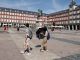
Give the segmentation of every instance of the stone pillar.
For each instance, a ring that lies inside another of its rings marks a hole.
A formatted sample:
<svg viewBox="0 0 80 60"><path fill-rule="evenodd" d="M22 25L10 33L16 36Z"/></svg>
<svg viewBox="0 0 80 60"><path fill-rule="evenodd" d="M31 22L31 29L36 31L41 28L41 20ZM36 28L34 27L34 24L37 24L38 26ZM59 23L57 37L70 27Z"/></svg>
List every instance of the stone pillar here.
<svg viewBox="0 0 80 60"><path fill-rule="evenodd" d="M70 25L68 25L68 30L70 30Z"/></svg>
<svg viewBox="0 0 80 60"><path fill-rule="evenodd" d="M0 23L0 28L1 26L1 21Z"/></svg>
<svg viewBox="0 0 80 60"><path fill-rule="evenodd" d="M74 26L72 24L72 30L74 30Z"/></svg>
<svg viewBox="0 0 80 60"><path fill-rule="evenodd" d="M68 29L67 26L64 26L66 30Z"/></svg>

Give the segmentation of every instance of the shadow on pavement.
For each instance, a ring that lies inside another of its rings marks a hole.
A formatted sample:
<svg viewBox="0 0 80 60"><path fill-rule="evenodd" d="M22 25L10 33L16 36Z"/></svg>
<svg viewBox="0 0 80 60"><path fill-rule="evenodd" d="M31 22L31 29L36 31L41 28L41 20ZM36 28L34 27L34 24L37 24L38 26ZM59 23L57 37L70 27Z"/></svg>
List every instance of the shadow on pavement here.
<svg viewBox="0 0 80 60"><path fill-rule="evenodd" d="M34 47L41 47L41 45L37 45Z"/></svg>
<svg viewBox="0 0 80 60"><path fill-rule="evenodd" d="M8 32L4 31L0 31L0 33L10 33Z"/></svg>
<svg viewBox="0 0 80 60"><path fill-rule="evenodd" d="M63 57L59 59L54 59L57 60L80 60L80 54L74 54L76 55L72 55L65 57Z"/></svg>
<svg viewBox="0 0 80 60"><path fill-rule="evenodd" d="M67 39L61 38L51 37L55 40L61 41L74 44L79 45L80 45L80 42L76 41L69 40Z"/></svg>

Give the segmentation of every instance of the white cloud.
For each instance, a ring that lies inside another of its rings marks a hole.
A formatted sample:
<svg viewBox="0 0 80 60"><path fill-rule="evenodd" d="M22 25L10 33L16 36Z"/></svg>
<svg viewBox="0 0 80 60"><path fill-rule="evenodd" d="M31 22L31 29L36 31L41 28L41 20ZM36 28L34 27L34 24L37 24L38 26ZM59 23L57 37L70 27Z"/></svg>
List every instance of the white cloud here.
<svg viewBox="0 0 80 60"><path fill-rule="evenodd" d="M28 8L26 9L30 8L34 8L32 6L39 4L41 2L27 2L24 0L19 0L19 3L18 1L14 3L9 3L9 2L5 0L6 1L0 2L0 6L2 7L15 8L21 9L25 9ZM24 7L25 7L25 8L24 8Z"/></svg>
<svg viewBox="0 0 80 60"><path fill-rule="evenodd" d="M52 0L52 7L53 5L52 9L48 9L44 12L49 13L51 13L59 11L64 10L68 8L68 5L64 4L66 5L61 4L59 1L60 0Z"/></svg>
<svg viewBox="0 0 80 60"><path fill-rule="evenodd" d="M53 0L53 8L55 8L57 10L61 8L60 4L56 1L58 0Z"/></svg>
<svg viewBox="0 0 80 60"><path fill-rule="evenodd" d="M46 14L52 13L57 11L53 9L49 9L47 10L43 13L48 13Z"/></svg>
<svg viewBox="0 0 80 60"><path fill-rule="evenodd" d="M67 7L66 3L65 5L59 3L58 0L52 0L53 2L53 8L57 11L63 10L67 8Z"/></svg>
<svg viewBox="0 0 80 60"><path fill-rule="evenodd" d="M17 9L28 10L33 11L37 11L37 8L39 8L37 5L42 3L39 1L33 1L35 2L31 1L32 2L25 0L10 0L10 1L6 0L1 0L3 1L0 0L0 6L0 7L4 7ZM52 0L52 4L53 8L47 9L46 9L42 12L47 13L52 13L58 11L63 10L68 7L66 6L68 5L65 5L61 6L63 5L58 2L60 0ZM12 1L15 1L13 2L9 2ZM44 4L45 4L45 3L44 2Z"/></svg>

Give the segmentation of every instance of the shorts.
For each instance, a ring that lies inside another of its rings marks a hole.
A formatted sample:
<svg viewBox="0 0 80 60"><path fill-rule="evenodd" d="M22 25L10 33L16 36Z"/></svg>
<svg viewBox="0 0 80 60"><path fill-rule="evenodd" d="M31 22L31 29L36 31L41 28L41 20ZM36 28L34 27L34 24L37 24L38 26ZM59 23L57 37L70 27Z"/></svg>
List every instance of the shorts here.
<svg viewBox="0 0 80 60"><path fill-rule="evenodd" d="M40 39L42 44L43 45L47 43L47 38L46 37L42 39Z"/></svg>
<svg viewBox="0 0 80 60"><path fill-rule="evenodd" d="M26 38L25 43L27 44L25 45L30 45L30 38Z"/></svg>

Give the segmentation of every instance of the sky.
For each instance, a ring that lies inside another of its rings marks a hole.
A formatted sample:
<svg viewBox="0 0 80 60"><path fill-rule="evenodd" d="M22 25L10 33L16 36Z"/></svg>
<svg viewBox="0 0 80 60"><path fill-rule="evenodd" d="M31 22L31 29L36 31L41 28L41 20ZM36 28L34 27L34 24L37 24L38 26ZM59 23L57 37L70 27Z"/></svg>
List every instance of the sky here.
<svg viewBox="0 0 80 60"><path fill-rule="evenodd" d="M69 8L69 3L70 5L71 0L0 0L0 7L4 7L9 8L18 9L22 10L31 11L37 12L39 8L40 9L44 12L42 13L48 13L46 14L53 13L59 11L64 10ZM80 0L75 0L78 5L80 5Z"/></svg>

